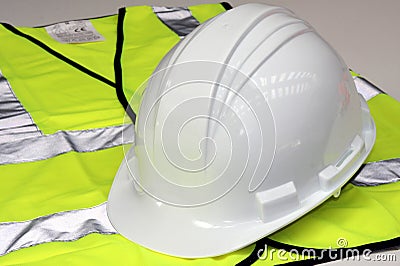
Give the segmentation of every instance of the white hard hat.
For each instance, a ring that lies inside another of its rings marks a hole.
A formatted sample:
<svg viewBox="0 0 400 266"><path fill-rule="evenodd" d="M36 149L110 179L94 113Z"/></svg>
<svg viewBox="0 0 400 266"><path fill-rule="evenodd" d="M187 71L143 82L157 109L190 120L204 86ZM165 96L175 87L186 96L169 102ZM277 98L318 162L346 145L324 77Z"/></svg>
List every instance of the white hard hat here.
<svg viewBox="0 0 400 266"><path fill-rule="evenodd" d="M200 26L172 49L164 58L146 85L137 119L135 144L126 154L113 183L109 197L108 214L111 222L118 232L129 239L150 249L175 256L191 258L216 256L231 252L250 244L298 219L333 195L338 195L341 188L359 168L371 150L375 139L375 127L366 103L357 92L345 64L332 48L305 22L286 9L259 4L247 4L226 12Z"/></svg>

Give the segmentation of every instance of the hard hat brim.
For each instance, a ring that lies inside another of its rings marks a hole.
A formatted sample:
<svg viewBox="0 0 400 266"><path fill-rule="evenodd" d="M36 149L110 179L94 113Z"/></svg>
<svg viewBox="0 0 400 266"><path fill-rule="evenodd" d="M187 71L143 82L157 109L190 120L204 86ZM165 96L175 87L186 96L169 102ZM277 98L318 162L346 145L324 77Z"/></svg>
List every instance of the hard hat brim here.
<svg viewBox="0 0 400 266"><path fill-rule="evenodd" d="M117 231L130 240L152 250L174 256L189 258L214 257L238 250L278 230L296 220L319 205L327 199L339 191L342 186L348 181L362 164L370 152L375 140L375 126L367 108L362 108L363 120L363 127L362 138L366 147L358 158L349 165L339 178L340 182L329 190L321 190L306 198L297 209L285 216L269 222L262 222L260 218L246 221L229 221L226 226L214 225L205 221L201 221L196 217L199 212L209 212L213 208L212 204L203 206L190 208L173 206L159 201L144 192L138 191L130 174L127 159L123 160L114 180L109 196L107 210L110 221ZM362 99L362 105L367 105Z"/></svg>

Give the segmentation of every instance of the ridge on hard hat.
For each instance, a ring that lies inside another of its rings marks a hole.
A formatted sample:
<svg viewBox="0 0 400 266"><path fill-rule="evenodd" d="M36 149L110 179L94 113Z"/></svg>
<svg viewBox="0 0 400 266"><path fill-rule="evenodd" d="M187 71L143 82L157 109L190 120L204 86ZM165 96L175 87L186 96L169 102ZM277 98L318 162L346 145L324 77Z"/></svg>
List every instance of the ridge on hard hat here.
<svg viewBox="0 0 400 266"><path fill-rule="evenodd" d="M357 92L344 61L315 31L310 25L283 8L259 4L246 4L226 12L202 24L172 49L163 59L148 82L141 103L135 131L135 144L129 149L117 173L110 192L107 208L109 218L116 230L129 239L152 250L175 256L193 258L222 255L244 247L298 219L333 195L338 195L341 188L364 162L375 141L375 127L364 99Z"/></svg>

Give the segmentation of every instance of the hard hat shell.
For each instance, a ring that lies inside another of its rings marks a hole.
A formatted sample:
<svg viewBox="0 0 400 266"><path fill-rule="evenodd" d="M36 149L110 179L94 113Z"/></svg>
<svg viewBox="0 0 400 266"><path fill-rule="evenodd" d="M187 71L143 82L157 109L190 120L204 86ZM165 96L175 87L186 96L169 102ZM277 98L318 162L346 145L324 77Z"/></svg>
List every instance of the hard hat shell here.
<svg viewBox="0 0 400 266"><path fill-rule="evenodd" d="M298 219L333 195L338 195L341 188L359 168L369 153L375 140L375 127L364 99L358 94L344 62L328 44L305 22L286 9L259 4L246 4L226 12L200 26L174 47L163 59L146 85L137 119L135 145L131 147L119 169L111 189L107 208L110 221L119 233L131 240L153 250L175 256L191 258L218 256L244 247Z"/></svg>

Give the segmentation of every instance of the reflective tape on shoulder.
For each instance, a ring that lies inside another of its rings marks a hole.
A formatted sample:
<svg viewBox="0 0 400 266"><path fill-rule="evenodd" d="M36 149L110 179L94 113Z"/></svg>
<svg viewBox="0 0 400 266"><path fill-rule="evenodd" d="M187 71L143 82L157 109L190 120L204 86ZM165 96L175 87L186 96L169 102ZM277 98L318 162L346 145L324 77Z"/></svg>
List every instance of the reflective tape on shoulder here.
<svg viewBox="0 0 400 266"><path fill-rule="evenodd" d="M72 131L59 131L50 135L43 135L4 143L0 143L0 165L5 164L13 164L25 162L29 162L47 159L65 153L72 151L79 152L90 152L105 149L124 144L134 143L134 128L132 124L102 128Z"/></svg>
<svg viewBox="0 0 400 266"><path fill-rule="evenodd" d="M28 137L39 136L43 133L40 131L30 115L22 105L14 93L8 80L4 77L0 70L0 143L8 142L12 140L20 139Z"/></svg>
<svg viewBox="0 0 400 266"><path fill-rule="evenodd" d="M152 6L153 11L162 22L169 28L177 34L181 38L185 36L194 30L201 23L195 18L194 18L191 12L188 8L182 7L164 7Z"/></svg>
<svg viewBox="0 0 400 266"><path fill-rule="evenodd" d="M374 186L396 182L400 181L400 158L395 158L397 159L392 159L374 162L369 163L364 165L359 171L357 175L351 180L351 183L358 186Z"/></svg>
<svg viewBox="0 0 400 266"><path fill-rule="evenodd" d="M55 242L64 242L77 240L91 233L108 234L115 234L117 233L109 221L106 210L106 202L97 206L89 208L61 212L36 218L31 220L20 222L10 222L0 223L0 256L20 249L37 245L44 243Z"/></svg>
<svg viewBox="0 0 400 266"><path fill-rule="evenodd" d="M363 97L366 101L367 101L379 94L383 93L385 93L367 80L361 77L354 76L356 77L353 77L356 88L359 94L360 93Z"/></svg>

